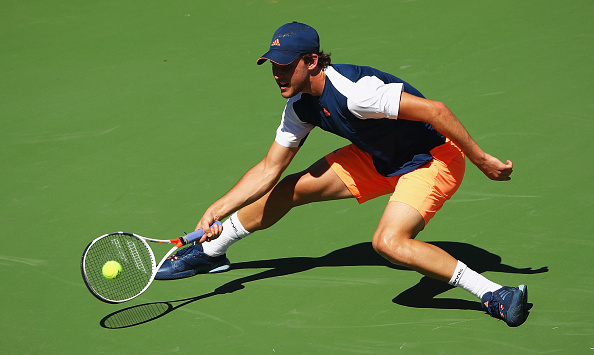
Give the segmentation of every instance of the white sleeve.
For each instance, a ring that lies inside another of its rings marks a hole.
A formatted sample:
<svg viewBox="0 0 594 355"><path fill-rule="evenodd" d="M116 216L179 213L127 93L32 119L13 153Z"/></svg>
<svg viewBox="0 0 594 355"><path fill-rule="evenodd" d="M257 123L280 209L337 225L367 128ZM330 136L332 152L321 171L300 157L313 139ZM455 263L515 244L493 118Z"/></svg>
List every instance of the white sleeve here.
<svg viewBox="0 0 594 355"><path fill-rule="evenodd" d="M293 103L301 96L299 95L288 101L283 112L281 123L277 130L275 141L282 146L289 148L299 147L312 129L314 128L314 125L301 121L298 117L293 108Z"/></svg>
<svg viewBox="0 0 594 355"><path fill-rule="evenodd" d="M376 77L363 77L357 82L353 84L353 93L348 98L347 104L350 111L357 117L362 119L375 118L391 118L396 119L399 112L400 101L403 89L403 83L390 83L386 84Z"/></svg>
<svg viewBox="0 0 594 355"><path fill-rule="evenodd" d="M356 82L351 81L339 73L333 67L328 67L325 71L337 90L347 98L347 103L349 111L357 117L361 119L376 118L397 118L399 110L401 96L404 86L402 83L386 83L374 76L369 76L363 77Z"/></svg>

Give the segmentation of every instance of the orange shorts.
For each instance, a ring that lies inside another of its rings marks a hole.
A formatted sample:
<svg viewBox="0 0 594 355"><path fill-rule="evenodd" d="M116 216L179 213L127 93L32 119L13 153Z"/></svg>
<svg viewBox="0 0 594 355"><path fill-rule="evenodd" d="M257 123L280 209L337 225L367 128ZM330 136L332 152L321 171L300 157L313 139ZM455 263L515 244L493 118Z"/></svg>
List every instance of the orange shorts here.
<svg viewBox="0 0 594 355"><path fill-rule="evenodd" d="M363 203L371 199L391 193L390 201L396 201L405 203L416 209L422 216L426 224L452 195L456 192L462 181L465 169L465 157L461 150L449 139L445 143L431 150L434 159L425 165L408 173L391 177L385 177L378 173L374 167L371 155L363 151L351 144L327 155L326 159L334 171L344 183L359 203Z"/></svg>

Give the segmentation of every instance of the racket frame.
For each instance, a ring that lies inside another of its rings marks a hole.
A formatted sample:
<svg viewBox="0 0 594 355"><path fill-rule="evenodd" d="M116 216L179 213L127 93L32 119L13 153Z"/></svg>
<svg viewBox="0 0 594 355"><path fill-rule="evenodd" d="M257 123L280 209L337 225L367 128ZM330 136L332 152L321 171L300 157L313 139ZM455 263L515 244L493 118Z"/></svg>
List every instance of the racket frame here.
<svg viewBox="0 0 594 355"><path fill-rule="evenodd" d="M177 238L165 240L144 237L133 233L120 231L105 234L93 240L84 250L81 260L81 271L84 283L93 295L100 300L107 303L116 304L125 302L135 298L144 293L153 282L157 272L168 257L180 248L195 241L198 241L205 233L200 229L193 232ZM133 296L120 300L113 300L102 295L94 289L87 275L85 266L88 252L94 244L103 239L114 235L123 235L135 238L141 242L148 252L151 259L152 266L151 275L147 283L142 290ZM148 242L163 244L175 244L165 255L157 265L154 253ZM213 225L220 225L220 222L216 221Z"/></svg>

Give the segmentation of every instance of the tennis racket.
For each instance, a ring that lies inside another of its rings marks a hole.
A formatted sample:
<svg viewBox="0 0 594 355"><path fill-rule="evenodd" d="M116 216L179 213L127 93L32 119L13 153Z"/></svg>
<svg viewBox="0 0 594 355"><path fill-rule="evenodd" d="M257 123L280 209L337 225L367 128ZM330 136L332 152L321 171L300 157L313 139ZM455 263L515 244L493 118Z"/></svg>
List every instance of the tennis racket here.
<svg viewBox="0 0 594 355"><path fill-rule="evenodd" d="M200 229L191 233L175 239L162 240L147 238L132 233L122 232L109 233L101 236L92 241L85 249L81 261L81 271L84 282L92 294L100 300L109 303L121 303L132 299L143 293L150 285L160 267L169 256L181 247L198 240L204 235L204 230ZM154 254L148 242L158 243L175 244L157 265ZM109 261L115 261L121 265L121 274L115 279L106 278L103 274L103 266ZM213 226L221 223L217 221Z"/></svg>

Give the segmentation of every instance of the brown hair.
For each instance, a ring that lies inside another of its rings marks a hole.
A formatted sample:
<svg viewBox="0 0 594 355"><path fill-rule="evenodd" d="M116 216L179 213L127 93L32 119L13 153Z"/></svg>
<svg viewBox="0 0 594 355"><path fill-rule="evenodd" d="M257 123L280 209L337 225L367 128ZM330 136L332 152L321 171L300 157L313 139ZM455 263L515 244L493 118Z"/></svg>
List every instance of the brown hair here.
<svg viewBox="0 0 594 355"><path fill-rule="evenodd" d="M331 53L326 54L322 51L321 50L318 54L318 67L322 68L323 69L327 68L331 63ZM307 63L311 63L312 61L312 55L310 54L306 54L302 56L306 64Z"/></svg>

